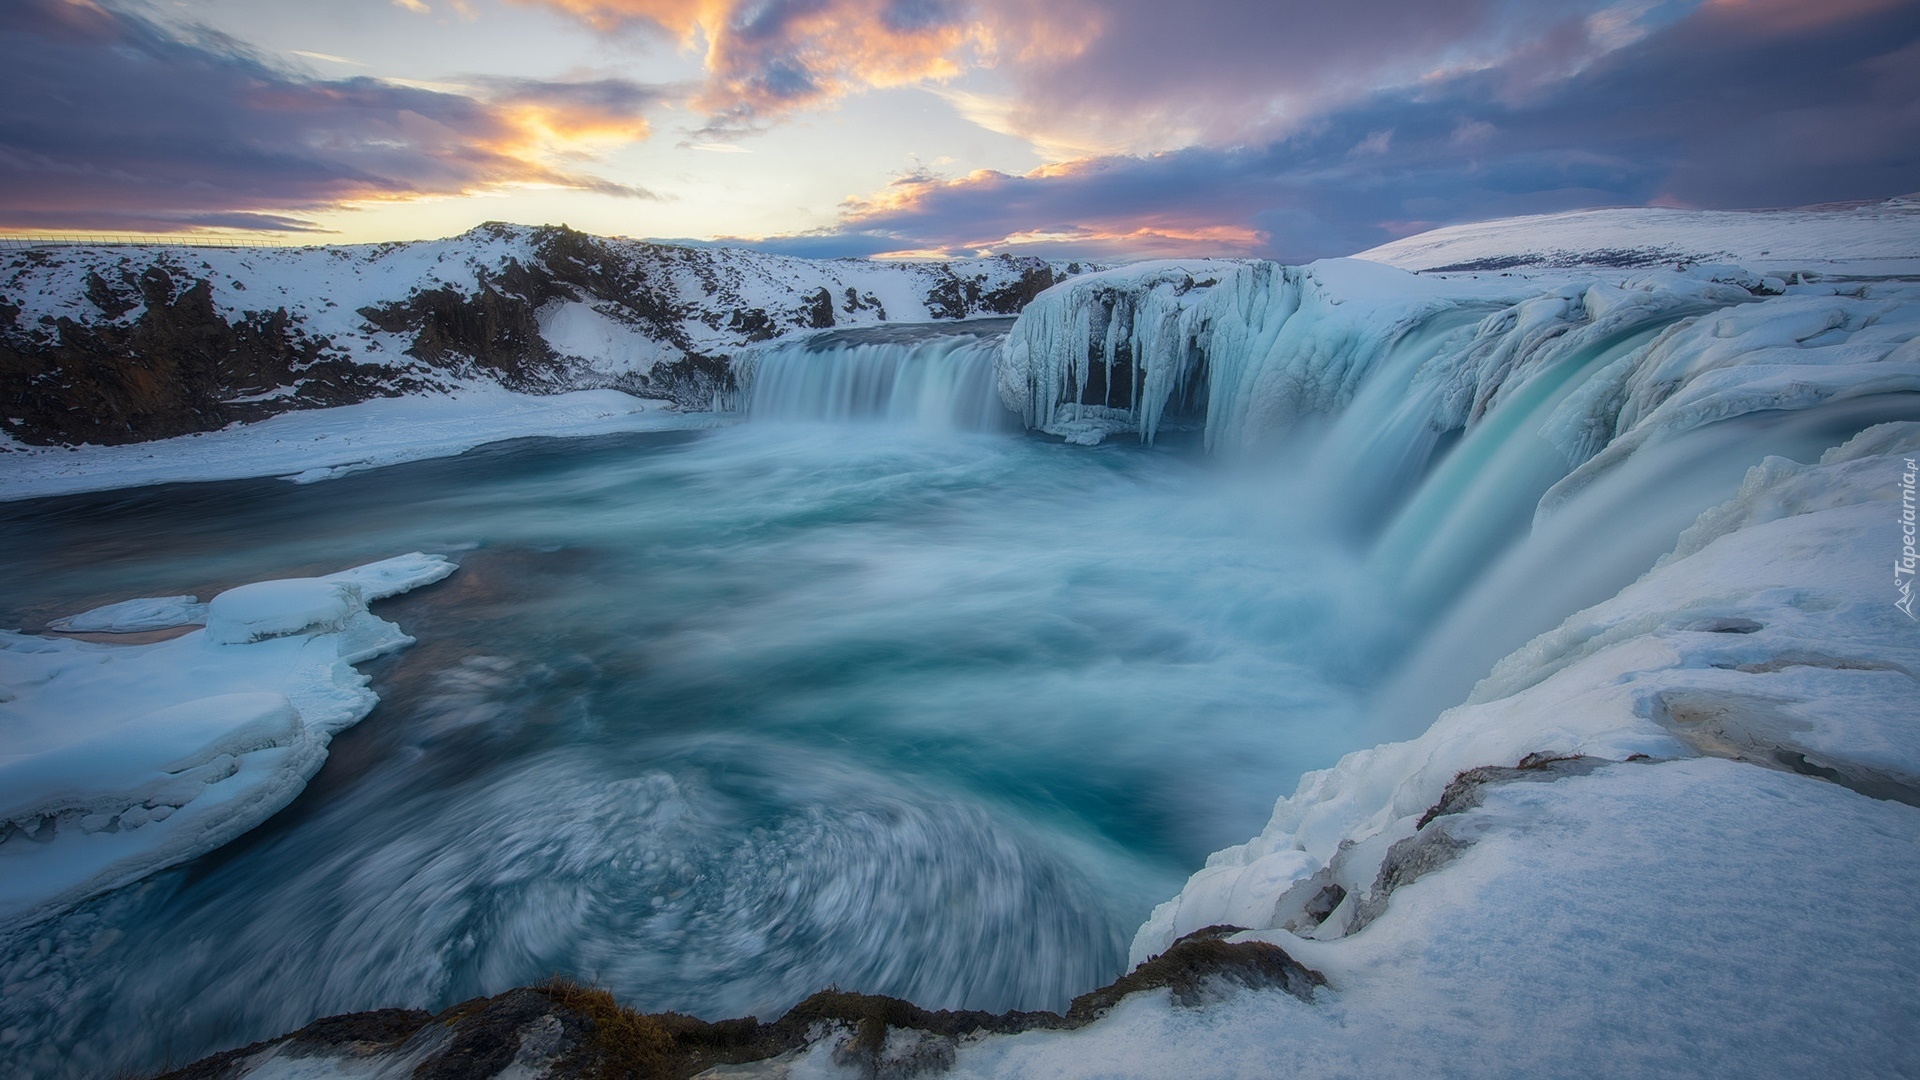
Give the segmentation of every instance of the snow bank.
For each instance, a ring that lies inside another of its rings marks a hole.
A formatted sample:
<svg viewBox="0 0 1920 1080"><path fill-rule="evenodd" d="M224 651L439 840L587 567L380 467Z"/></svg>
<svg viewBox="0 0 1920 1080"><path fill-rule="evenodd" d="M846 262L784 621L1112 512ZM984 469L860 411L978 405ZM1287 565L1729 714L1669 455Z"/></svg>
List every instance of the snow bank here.
<svg viewBox="0 0 1920 1080"><path fill-rule="evenodd" d="M1278 931L1240 936L1272 941L1330 981L1310 1004L1278 991L1222 993L1203 1008L1176 1008L1163 993L1133 997L1091 1028L1069 1034L1039 1032L961 1045L952 1075L960 1077L1240 1077L1905 1076L1920 1072L1920 1053L1910 1035L1920 1023L1920 943L1911 916L1913 890L1920 885L1920 810L1800 776L1716 759L1621 764L1549 783L1511 783L1483 788L1479 805L1430 823L1470 843L1443 865L1398 887L1384 913L1359 934L1325 943Z"/></svg>
<svg viewBox="0 0 1920 1080"><path fill-rule="evenodd" d="M1890 573L1901 472L1920 448L1920 423L1872 428L1808 467L1775 458L1754 469L1737 498L1704 516L1663 564L1610 601L1576 614L1504 661L1464 705L1447 712L1420 738L1350 754L1332 769L1308 775L1257 839L1215 854L1178 897L1158 908L1134 941L1134 960L1159 952L1183 933L1220 922L1260 929L1289 925L1304 936L1337 938L1365 922L1360 914L1381 890L1381 869L1394 845L1419 833L1422 818L1463 770L1577 756L1608 762L1714 755L1751 763L1725 776L1777 786L1774 770L1791 767L1876 795L1920 804L1920 632L1895 605ZM1308 920L1309 891L1345 897L1322 920ZM1617 828L1647 812L1635 805L1608 815ZM1822 786L1828 781L1794 776L1789 784ZM1674 850L1663 859L1686 862L1691 852ZM1920 837L1920 811L1905 835ZM1903 944L1917 945L1909 925Z"/></svg>
<svg viewBox="0 0 1920 1080"><path fill-rule="evenodd" d="M584 301L554 301L540 308L537 325L543 338L556 354L584 362L590 370L605 377L648 373L659 361L677 358L679 352L669 345L653 339L638 328L613 318Z"/></svg>
<svg viewBox="0 0 1920 1080"><path fill-rule="evenodd" d="M23 447L0 452L0 502L154 484L278 476L308 483L401 462L456 455L488 443L523 437L573 437L705 427L720 422L708 415L676 412L665 402L642 399L611 389L577 391L549 396L516 393L488 384L472 384L453 393L386 398L335 408L304 410L214 432L143 443L111 446Z"/></svg>
<svg viewBox="0 0 1920 1080"><path fill-rule="evenodd" d="M293 799L324 761L331 737L364 717L377 700L352 665L412 643L399 628L369 613L364 603L442 579L456 568L443 557L413 553L324 577L255 583L226 591L206 606L207 628L156 645L103 645L0 632L0 893L0 929L16 927L220 846L264 821Z"/></svg>
<svg viewBox="0 0 1920 1080"><path fill-rule="evenodd" d="M1882 274L1920 270L1920 198L1909 196L1875 203L1786 210L1710 211L1650 207L1601 209L1509 218L1442 228L1382 245L1355 256L1415 271L1516 269L1525 267L1640 266L1679 262L1735 262L1768 270L1801 269Z"/></svg>

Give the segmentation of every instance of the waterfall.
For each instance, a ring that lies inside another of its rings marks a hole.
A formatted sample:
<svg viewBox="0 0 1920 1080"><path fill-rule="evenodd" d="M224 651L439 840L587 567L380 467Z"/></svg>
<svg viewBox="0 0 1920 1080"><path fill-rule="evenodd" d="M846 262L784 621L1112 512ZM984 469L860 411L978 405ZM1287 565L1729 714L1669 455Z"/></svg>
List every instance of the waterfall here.
<svg viewBox="0 0 1920 1080"><path fill-rule="evenodd" d="M901 325L825 332L771 342L736 355L732 363L745 413L755 421L865 422L933 430L986 432L1018 430L1018 422L1001 403L995 386L995 363L1011 320L995 319L958 323Z"/></svg>
<svg viewBox="0 0 1920 1080"><path fill-rule="evenodd" d="M1383 738L1403 738L1464 696L1499 658L1576 611L1612 596L1650 567L1700 513L1733 495L1747 469L1772 454L1807 462L1875 422L1920 418L1920 293L1910 281L1779 288L1734 267L1684 267L1652 271L1424 277L1353 259L1296 267L1267 264L1151 264L1079 277L1037 297L1011 331L998 374L1003 401L1031 426L1079 443L1127 432L1149 443L1167 423L1204 428L1207 449L1230 457L1266 459L1275 496L1304 524L1331 530L1364 562L1410 658L1379 702Z"/></svg>

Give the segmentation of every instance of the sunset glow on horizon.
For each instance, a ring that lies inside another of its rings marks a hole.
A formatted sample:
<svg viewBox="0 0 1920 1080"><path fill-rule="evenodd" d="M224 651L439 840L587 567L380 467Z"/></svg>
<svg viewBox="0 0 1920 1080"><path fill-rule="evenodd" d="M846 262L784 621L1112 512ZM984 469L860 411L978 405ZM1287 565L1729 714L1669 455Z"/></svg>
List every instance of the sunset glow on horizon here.
<svg viewBox="0 0 1920 1080"><path fill-rule="evenodd" d="M347 0L322 6L267 0L17 0L0 13L0 83L10 104L0 134L0 233L214 233L310 244L446 237L488 220L567 224L593 233L716 242L823 256L1029 254L1114 259L1200 254L1300 259L1348 253L1439 224L1603 205L1778 206L1897 196L1920 188L1920 3L1885 0L1814 4L1784 0L1362 0L1339 6L1216 0L1175 9L1129 0L457 0Z"/></svg>

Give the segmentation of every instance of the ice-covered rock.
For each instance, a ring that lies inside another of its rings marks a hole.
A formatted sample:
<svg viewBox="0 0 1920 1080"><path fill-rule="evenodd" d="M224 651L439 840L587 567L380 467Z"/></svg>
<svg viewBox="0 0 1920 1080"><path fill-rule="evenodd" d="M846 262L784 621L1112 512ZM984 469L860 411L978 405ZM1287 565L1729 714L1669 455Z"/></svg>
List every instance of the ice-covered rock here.
<svg viewBox="0 0 1920 1080"><path fill-rule="evenodd" d="M158 806L204 779L200 767L264 749L291 745L301 737L303 724L297 711L283 693L251 692L200 698L156 710L34 754L11 756L0 767L0 815L15 826L38 824L38 820L68 812L94 814L103 811L101 793L110 792L131 807ZM131 829L137 816L152 817L150 808L144 816L129 810L117 815L122 826Z"/></svg>
<svg viewBox="0 0 1920 1080"><path fill-rule="evenodd" d="M1096 442L1103 433L1138 429L1150 439L1163 412L1189 391L1193 368L1187 358L1188 314L1210 289L1239 268L1236 262L1209 260L1155 261L1076 277L1043 293L1023 311L1004 345L997 377L1003 402L1032 428L1065 435L1078 442Z"/></svg>
<svg viewBox="0 0 1920 1080"><path fill-rule="evenodd" d="M305 631L338 632L352 616L366 609L358 589L353 585L321 579L288 579L243 585L217 595L209 605L205 632L209 641L220 644L243 644Z"/></svg>
<svg viewBox="0 0 1920 1080"><path fill-rule="evenodd" d="M362 719L377 700L351 665L412 643L398 627L367 612L366 602L442 579L456 568L444 557L414 553L317 578L261 582L226 591L210 604L206 629L152 645L108 645L0 631L0 931L23 924L222 845L264 821L296 796L325 760L331 737Z"/></svg>
<svg viewBox="0 0 1920 1080"><path fill-rule="evenodd" d="M1920 1019L1920 937L1911 920L1912 894L1920 885L1920 808L1866 797L1810 777L1721 760L1687 758L1617 764L1547 782L1489 784L1475 805L1433 820L1424 831L1447 829L1461 844L1455 855L1403 880L1380 915L1357 934L1321 942L1276 929L1228 939L1271 941L1328 980L1310 1003L1275 992L1227 995L1203 1008L1182 1008L1163 995L1134 997L1090 1029L981 1040L961 1047L949 1076L993 1078L1455 1076L1517 1078L1576 1076L1695 1077L1906 1076L1920 1067L1911 1032Z"/></svg>
<svg viewBox="0 0 1920 1080"><path fill-rule="evenodd" d="M397 595L444 579L457 569L457 565L444 556L414 552L353 568L326 576L320 580L357 589L363 601L371 602Z"/></svg>
<svg viewBox="0 0 1920 1080"><path fill-rule="evenodd" d="M171 628L205 622L207 608L194 595L167 597L139 598L101 606L76 615L51 620L47 626L53 630L72 633L92 632L129 633Z"/></svg>
<svg viewBox="0 0 1920 1080"><path fill-rule="evenodd" d="M291 634L339 632L366 609L365 604L443 579L457 567L448 559L416 552L319 578L287 579L254 583L233 588L216 596L207 607L205 632L209 641L221 644L243 644Z"/></svg>

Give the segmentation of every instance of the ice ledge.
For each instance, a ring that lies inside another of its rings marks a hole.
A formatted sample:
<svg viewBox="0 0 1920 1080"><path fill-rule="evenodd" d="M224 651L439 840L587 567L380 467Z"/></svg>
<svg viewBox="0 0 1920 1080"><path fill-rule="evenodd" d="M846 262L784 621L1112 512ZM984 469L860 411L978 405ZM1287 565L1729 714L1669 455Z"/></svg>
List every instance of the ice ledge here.
<svg viewBox="0 0 1920 1080"><path fill-rule="evenodd" d="M207 628L152 645L105 645L0 632L0 932L5 932L223 845L266 820L293 799L325 760L331 737L362 719L378 700L352 665L412 643L398 627L367 612L366 603L443 579L457 568L443 556L412 553L323 577L262 582L231 589L208 605Z"/></svg>

